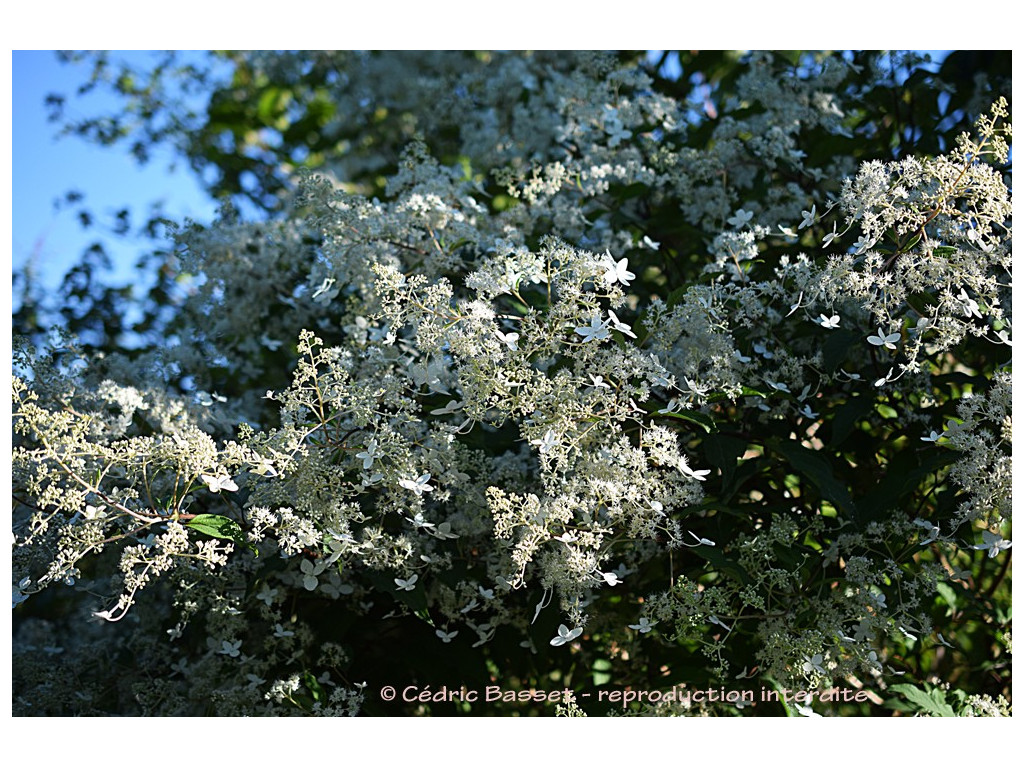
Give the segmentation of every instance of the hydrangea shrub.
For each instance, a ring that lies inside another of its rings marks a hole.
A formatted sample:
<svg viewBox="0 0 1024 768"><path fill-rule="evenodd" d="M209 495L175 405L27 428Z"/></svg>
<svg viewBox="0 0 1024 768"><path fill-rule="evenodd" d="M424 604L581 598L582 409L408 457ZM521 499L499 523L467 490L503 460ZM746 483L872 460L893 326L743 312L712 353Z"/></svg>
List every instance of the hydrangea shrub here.
<svg viewBox="0 0 1024 768"><path fill-rule="evenodd" d="M15 711L25 714L271 715L556 713L550 703L381 699L380 688L573 690L567 714L795 714L783 703L640 701L627 707L596 704L599 690L864 690L855 704L809 703L804 714L1009 714L1011 461L1011 212L1008 102L982 85L958 117L974 124L941 152L898 155L865 97L883 76L888 57L751 53L734 61L720 83L665 76L641 57L594 54L247 54L235 67L320 114L321 159L276 190L274 215L248 220L228 205L216 222L178 226L159 281L129 343L53 334L16 339L13 384Z"/></svg>

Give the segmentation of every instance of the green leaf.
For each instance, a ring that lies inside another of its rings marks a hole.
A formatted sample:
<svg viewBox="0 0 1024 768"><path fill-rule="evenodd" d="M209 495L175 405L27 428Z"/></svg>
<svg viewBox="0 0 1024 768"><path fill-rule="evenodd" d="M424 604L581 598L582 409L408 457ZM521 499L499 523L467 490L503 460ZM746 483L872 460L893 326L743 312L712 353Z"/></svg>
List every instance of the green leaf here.
<svg viewBox="0 0 1024 768"><path fill-rule="evenodd" d="M690 552L706 560L714 568L727 574L745 587L752 582L749 574L737 561L721 552L717 547L698 546L691 548Z"/></svg>
<svg viewBox="0 0 1024 768"><path fill-rule="evenodd" d="M851 349L857 343L858 334L848 329L839 328L828 331L826 338L821 346L822 354L822 366L825 371L832 373L838 370L846 360Z"/></svg>
<svg viewBox="0 0 1024 768"><path fill-rule="evenodd" d="M605 685L611 681L612 677L611 673L612 665L608 659L599 658L594 661L592 668L592 675L594 686L600 686Z"/></svg>
<svg viewBox="0 0 1024 768"><path fill-rule="evenodd" d="M898 418L899 414L895 409L888 405L883 403L877 403L875 406L875 411L881 416L886 419L892 420Z"/></svg>
<svg viewBox="0 0 1024 768"><path fill-rule="evenodd" d="M649 195L650 189L647 184L640 182L636 182L623 186L613 187L609 190L610 194L619 201L624 201L633 198Z"/></svg>
<svg viewBox="0 0 1024 768"><path fill-rule="evenodd" d="M906 243L900 248L900 252L903 253L909 252L913 248L919 243L921 239L921 235L918 233L910 237Z"/></svg>
<svg viewBox="0 0 1024 768"><path fill-rule="evenodd" d="M731 486L734 477L738 459L746 452L747 441L740 438L718 434L712 434L705 439L703 444L705 455L710 464L722 471L724 488Z"/></svg>
<svg viewBox="0 0 1024 768"><path fill-rule="evenodd" d="M770 465L769 460L763 456L758 456L740 462L731 483L725 483L723 477L722 500L727 501L731 499L742 485Z"/></svg>
<svg viewBox="0 0 1024 768"><path fill-rule="evenodd" d="M832 421L832 434L828 442L829 448L835 448L842 444L855 428L856 424L862 420L870 413L873 403L872 398L860 396L853 396L835 411L835 416Z"/></svg>
<svg viewBox="0 0 1024 768"><path fill-rule="evenodd" d="M690 289L690 286L682 286L671 291L666 300L666 304L670 309L680 303L683 300Z"/></svg>
<svg viewBox="0 0 1024 768"><path fill-rule="evenodd" d="M944 717L956 717L955 713L946 701L943 692L935 688L926 692L910 684L899 684L891 686L891 690L902 695L921 710L933 716Z"/></svg>
<svg viewBox="0 0 1024 768"><path fill-rule="evenodd" d="M261 95L257 104L257 117L263 125L273 126L282 111L283 104L287 99L288 95L287 91L273 86L266 89Z"/></svg>
<svg viewBox="0 0 1024 768"><path fill-rule="evenodd" d="M958 452L945 448L931 447L933 448L901 451L894 456L885 467L885 475L873 483L870 491L859 498L858 505L863 514L862 523L880 519L888 509L898 506L905 495L912 492L933 475L954 462L961 456Z"/></svg>
<svg viewBox="0 0 1024 768"><path fill-rule="evenodd" d="M771 449L783 457L801 474L811 481L819 490L824 498L848 515L856 516L856 509L850 492L845 484L836 479L830 462L822 452L809 449L793 441L772 440L767 444Z"/></svg>
<svg viewBox="0 0 1024 768"><path fill-rule="evenodd" d="M921 314L925 316L932 314L939 303L938 299L931 293L927 291L920 291L907 296L907 303L914 309Z"/></svg>
<svg viewBox="0 0 1024 768"><path fill-rule="evenodd" d="M754 396L763 398L767 398L770 394L764 391L755 389L746 386L742 386L740 396ZM713 393L706 398L711 402L715 402L727 399L735 399L724 393Z"/></svg>
<svg viewBox="0 0 1024 768"><path fill-rule="evenodd" d="M314 702L322 702L325 698L325 693L318 679L311 673L307 671L303 673L303 681L308 690L309 690Z"/></svg>
<svg viewBox="0 0 1024 768"><path fill-rule="evenodd" d="M955 590L949 584L939 581L936 585L936 590L941 598L948 607L946 615L950 615L955 612L958 600Z"/></svg>
<svg viewBox="0 0 1024 768"><path fill-rule="evenodd" d="M258 550L246 537L244 532L237 522L225 516L206 514L200 514L186 523L186 527L191 528L199 532L215 538L230 540L248 548L258 556Z"/></svg>
<svg viewBox="0 0 1024 768"><path fill-rule="evenodd" d="M696 424L703 428L706 432L710 433L718 429L713 419L708 415L698 411L683 411L675 412L657 413L652 415L669 417L686 421Z"/></svg>

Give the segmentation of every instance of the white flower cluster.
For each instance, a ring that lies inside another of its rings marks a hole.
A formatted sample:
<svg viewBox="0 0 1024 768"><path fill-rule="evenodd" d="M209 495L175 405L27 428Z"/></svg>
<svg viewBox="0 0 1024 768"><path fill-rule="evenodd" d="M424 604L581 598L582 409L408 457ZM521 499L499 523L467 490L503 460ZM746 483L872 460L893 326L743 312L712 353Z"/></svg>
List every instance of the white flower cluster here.
<svg viewBox="0 0 1024 768"><path fill-rule="evenodd" d="M888 635L925 636L936 584L957 580L933 561L915 562L914 551L1006 557L1011 478L1010 345L1010 192L992 162L1006 160L1005 102L948 156L812 166L799 141L809 131L850 138L839 87L853 65L835 57L781 79L769 54L751 55L733 102L720 105L705 148L686 145L690 105L652 90L650 75L600 55L582 57L574 73L541 57L494 55L504 65L454 71L441 53L358 59L377 90L372 114L414 113L425 136L457 124L460 162L446 167L419 139L404 148L381 201L337 180L384 164L361 146L299 182L303 219L243 225L229 211L210 227L190 226L177 234L182 268L192 274L180 310L178 343L132 362L116 356L69 367L18 351L14 382L15 602L55 583L74 583L85 559L116 549L121 565L96 618L119 621L159 577L175 595L174 641L201 626L208 645L174 674L244 679L225 700L226 711L270 712L287 705L318 715L356 711L363 689L295 670L294 659L317 652L336 671L344 651L314 640L317 611L328 605L382 624L413 616L442 645L485 647L499 635L573 654L596 626L619 644L662 636L699 644L724 678L732 633L750 631L764 675L813 683L855 674L884 675L879 643ZM404 79L412 66L422 87L443 78L445 100L424 112ZM810 199L793 177L812 185L849 172L836 201ZM907 519L903 504L911 493L943 519ZM342 94L338 113L363 114L371 105ZM944 507L946 481L962 490L955 513Z"/></svg>

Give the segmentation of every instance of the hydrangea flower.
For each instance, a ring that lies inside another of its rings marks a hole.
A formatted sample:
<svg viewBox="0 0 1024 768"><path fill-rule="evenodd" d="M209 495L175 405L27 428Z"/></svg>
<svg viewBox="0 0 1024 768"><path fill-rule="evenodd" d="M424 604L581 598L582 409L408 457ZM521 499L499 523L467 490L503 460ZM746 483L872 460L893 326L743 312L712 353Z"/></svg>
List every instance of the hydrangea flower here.
<svg viewBox="0 0 1024 768"><path fill-rule="evenodd" d="M92 505L86 505L85 509L83 513L83 518L89 521L96 521L104 519L107 515L106 507L96 507Z"/></svg>
<svg viewBox="0 0 1024 768"><path fill-rule="evenodd" d="M446 644L450 643L460 632L457 630L450 632L446 632L440 629L436 629L436 635Z"/></svg>
<svg viewBox="0 0 1024 768"><path fill-rule="evenodd" d="M682 473L699 481L704 482L712 470L694 470L685 464L683 464L679 467Z"/></svg>
<svg viewBox="0 0 1024 768"><path fill-rule="evenodd" d="M982 316L980 312L978 303L973 299L968 296L965 289L961 289L958 299L961 303L963 313L966 318L975 317L980 319Z"/></svg>
<svg viewBox="0 0 1024 768"><path fill-rule="evenodd" d="M863 255L874 243L874 241L870 240L865 236L862 235L854 244L853 246L856 250L854 255Z"/></svg>
<svg viewBox="0 0 1024 768"><path fill-rule="evenodd" d="M240 648L243 641L239 640L232 642L224 640L216 653L234 658L240 656Z"/></svg>
<svg viewBox="0 0 1024 768"><path fill-rule="evenodd" d="M356 454L356 458L363 460L363 469L368 471L372 466L374 461L381 455L378 442L375 438L371 438L367 443L365 450Z"/></svg>
<svg viewBox="0 0 1024 768"><path fill-rule="evenodd" d="M201 476L204 482L206 482L210 491L214 493L218 493L222 490L231 491L237 491L238 487L229 475L215 475L202 474Z"/></svg>
<svg viewBox="0 0 1024 768"><path fill-rule="evenodd" d="M637 338L635 333L633 333L629 325L620 321L612 310L608 309L609 322L611 329L621 332L625 335L635 339Z"/></svg>
<svg viewBox="0 0 1024 768"><path fill-rule="evenodd" d="M867 341L871 344L877 346L884 346L890 349L896 350L896 344L901 338L900 332L887 334L879 326L877 335L867 337Z"/></svg>
<svg viewBox="0 0 1024 768"><path fill-rule="evenodd" d="M651 622L649 618L642 616L637 624L628 625L628 627L641 633L641 634L645 634L649 632L656 626L657 622Z"/></svg>
<svg viewBox="0 0 1024 768"><path fill-rule="evenodd" d="M443 407L431 410L431 415L445 415L458 413L463 407L464 403L453 399L448 401L448 403Z"/></svg>
<svg viewBox="0 0 1024 768"><path fill-rule="evenodd" d="M839 327L840 323L840 317L837 315L827 316L824 314L820 314L817 322L823 327L829 329L834 329Z"/></svg>
<svg viewBox="0 0 1024 768"><path fill-rule="evenodd" d="M520 337L520 334L515 332L505 333L496 330L495 333L499 340L512 351L517 351L518 349L517 342Z"/></svg>
<svg viewBox="0 0 1024 768"><path fill-rule="evenodd" d="M988 551L988 558L994 558L1001 552L1012 547L1012 542L1006 540L1001 536L985 529L982 533L983 544L975 545L971 548L977 550Z"/></svg>
<svg viewBox="0 0 1024 768"><path fill-rule="evenodd" d="M917 518L912 521L913 526L914 525L922 528L929 533L926 538L921 539L919 543L923 545L926 545L939 539L940 533L940 529L929 521L919 518Z"/></svg>
<svg viewBox="0 0 1024 768"><path fill-rule="evenodd" d="M561 646L570 642L581 635L584 629L580 628L575 628L570 630L562 623L558 628L558 634L549 642L553 646Z"/></svg>
<svg viewBox="0 0 1024 768"><path fill-rule="evenodd" d="M805 674L809 674L812 672L816 672L820 674L825 674L825 670L822 665L823 663L823 656L820 652L810 657L805 659L802 668Z"/></svg>
<svg viewBox="0 0 1024 768"><path fill-rule="evenodd" d="M836 224L834 223L832 232L827 234L823 239L823 243L822 247L825 248L829 247L834 241L838 240L839 236L836 230Z"/></svg>
<svg viewBox="0 0 1024 768"><path fill-rule="evenodd" d="M313 301L318 304L324 306L328 305L340 292L340 286L336 284L336 280L332 277L327 277L321 284L312 295Z"/></svg>
<svg viewBox="0 0 1024 768"><path fill-rule="evenodd" d="M616 573L612 572L601 572L600 575L604 581L608 586L616 586L621 583L622 583L622 579Z"/></svg>
<svg viewBox="0 0 1024 768"><path fill-rule="evenodd" d="M436 526L434 530L429 532L437 538L443 540L454 539L459 538L459 535L451 531L451 523L448 521L444 521Z"/></svg>
<svg viewBox="0 0 1024 768"><path fill-rule="evenodd" d="M613 285L618 282L627 287L631 281L637 276L628 270L628 258L621 259L616 262L610 253L606 252L604 261L606 270L604 276L605 282L609 285Z"/></svg>
<svg viewBox="0 0 1024 768"><path fill-rule="evenodd" d="M604 322L596 316L591 319L589 326L581 326L575 328L575 332L583 337L584 343L596 340L602 340L610 337L608 329Z"/></svg>
<svg viewBox="0 0 1024 768"><path fill-rule="evenodd" d="M751 220L753 216L753 212L741 208L736 211L734 215L727 220L727 223L737 229L741 228Z"/></svg>
<svg viewBox="0 0 1024 768"><path fill-rule="evenodd" d="M429 485L428 482L431 477L431 473L426 473L413 480L403 479L398 482L400 486L413 491L419 496L434 489L434 486Z"/></svg>
<svg viewBox="0 0 1024 768"><path fill-rule="evenodd" d="M406 591L413 591L419 578L417 574L413 574L407 579L395 578L394 581L399 590Z"/></svg>
<svg viewBox="0 0 1024 768"><path fill-rule="evenodd" d="M532 445L537 445L540 453L545 454L547 453L558 444L558 439L556 434L553 429L548 429L544 434L543 438L530 441Z"/></svg>
<svg viewBox="0 0 1024 768"><path fill-rule="evenodd" d="M271 606L279 593L278 589L271 587L266 583L264 583L256 594L256 598L264 603L268 606Z"/></svg>

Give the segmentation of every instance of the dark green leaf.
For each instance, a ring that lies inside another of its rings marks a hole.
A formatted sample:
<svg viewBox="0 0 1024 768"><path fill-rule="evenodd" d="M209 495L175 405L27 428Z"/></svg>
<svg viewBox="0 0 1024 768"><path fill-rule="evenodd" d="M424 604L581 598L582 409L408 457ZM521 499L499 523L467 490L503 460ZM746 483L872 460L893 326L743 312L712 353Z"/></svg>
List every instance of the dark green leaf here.
<svg viewBox="0 0 1024 768"><path fill-rule="evenodd" d="M856 510L852 497L846 485L835 478L830 461L824 452L811 450L793 441L771 440L767 446L784 458L802 475L811 481L818 489L824 498L830 501L839 509L848 515L855 516Z"/></svg>
<svg viewBox="0 0 1024 768"><path fill-rule="evenodd" d="M685 410L678 412L657 413L653 415L668 417L687 421L698 425L703 428L706 432L710 433L717 429L717 427L713 419L708 415L698 411L689 411Z"/></svg>
<svg viewBox="0 0 1024 768"><path fill-rule="evenodd" d="M910 237L900 250L900 252L908 252L919 243L921 239L921 235L918 233Z"/></svg>
<svg viewBox="0 0 1024 768"><path fill-rule="evenodd" d="M836 410L835 416L832 422L832 435L828 442L829 448L835 448L841 445L855 428L856 424L866 417L872 410L873 400L868 397L859 396L851 398Z"/></svg>
<svg viewBox="0 0 1024 768"><path fill-rule="evenodd" d="M247 539L243 530L237 522L224 516L209 514L200 514L187 522L185 526L215 538L230 540L246 547L258 555L258 551Z"/></svg>
<svg viewBox="0 0 1024 768"><path fill-rule="evenodd" d="M769 393L746 386L742 386L740 396L746 396L766 398L769 396ZM708 400L711 402L715 402L731 398L726 393L714 393L708 396Z"/></svg>
<svg viewBox="0 0 1024 768"><path fill-rule="evenodd" d="M746 570L733 559L723 554L721 550L716 547L702 546L693 547L690 551L709 562L714 568L728 574L737 581L745 586L751 583L751 579Z"/></svg>
<svg viewBox="0 0 1024 768"><path fill-rule="evenodd" d="M907 296L907 303L914 309L921 314L930 316L939 303L936 297L928 291L922 291Z"/></svg>
<svg viewBox="0 0 1024 768"><path fill-rule="evenodd" d="M933 689L928 693L910 684L898 684L892 686L891 690L902 695L921 710L933 716L944 717L956 717L955 713L945 700L943 693L937 689Z"/></svg>
<svg viewBox="0 0 1024 768"><path fill-rule="evenodd" d="M711 465L720 469L723 476L723 487L729 487L732 483L735 473L737 461L746 451L747 441L739 438L720 434L711 434L703 442L705 456Z"/></svg>
<svg viewBox="0 0 1024 768"><path fill-rule="evenodd" d="M858 501L858 506L865 516L865 521L877 520L889 509L898 506L905 495L914 491L925 480L935 473L957 460L959 454L955 451L945 448L933 447L920 452L907 450L899 452L891 459L886 467L884 476L872 483L871 490Z"/></svg>
<svg viewBox="0 0 1024 768"><path fill-rule="evenodd" d="M856 343L858 334L848 329L841 328L828 331L828 335L821 347L822 353L823 368L826 372L833 373L841 367L846 360L851 347Z"/></svg>

